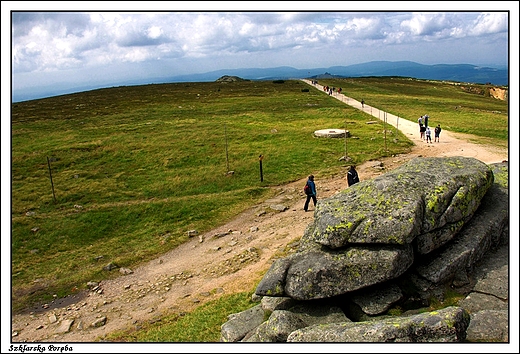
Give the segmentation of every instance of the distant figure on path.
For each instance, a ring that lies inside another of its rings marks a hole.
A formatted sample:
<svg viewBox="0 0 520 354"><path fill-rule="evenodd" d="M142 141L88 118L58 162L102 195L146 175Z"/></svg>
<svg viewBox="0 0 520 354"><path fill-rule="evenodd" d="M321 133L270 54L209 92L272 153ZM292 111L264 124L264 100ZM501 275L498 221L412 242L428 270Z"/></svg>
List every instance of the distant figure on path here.
<svg viewBox="0 0 520 354"><path fill-rule="evenodd" d="M439 142L439 140L440 134L442 129L441 128L439 123L437 127L436 126L434 132L435 136L434 140L435 142Z"/></svg>
<svg viewBox="0 0 520 354"><path fill-rule="evenodd" d="M422 124L420 124L420 138L424 140L425 138L426 127Z"/></svg>
<svg viewBox="0 0 520 354"><path fill-rule="evenodd" d="M317 196L316 189L314 181L314 176L310 174L306 183L309 187L309 192L307 192L306 201L304 207L304 211L307 213L310 200L312 199L314 204L314 207L316 207L317 201Z"/></svg>
<svg viewBox="0 0 520 354"><path fill-rule="evenodd" d="M348 185L349 187L359 182L359 177L357 172L355 168L355 165L351 165L349 170L347 173L347 179Z"/></svg>
<svg viewBox="0 0 520 354"><path fill-rule="evenodd" d="M428 123L429 115L424 115L424 123L425 127L428 127Z"/></svg>
<svg viewBox="0 0 520 354"><path fill-rule="evenodd" d="M364 108L364 104L365 102L363 98L361 101L362 108Z"/></svg>
<svg viewBox="0 0 520 354"><path fill-rule="evenodd" d="M426 140L427 144L429 142L431 143L432 142L431 137L431 131L429 127L426 127Z"/></svg>
<svg viewBox="0 0 520 354"><path fill-rule="evenodd" d="M420 116L418 120L419 128L422 124L423 126L423 116Z"/></svg>

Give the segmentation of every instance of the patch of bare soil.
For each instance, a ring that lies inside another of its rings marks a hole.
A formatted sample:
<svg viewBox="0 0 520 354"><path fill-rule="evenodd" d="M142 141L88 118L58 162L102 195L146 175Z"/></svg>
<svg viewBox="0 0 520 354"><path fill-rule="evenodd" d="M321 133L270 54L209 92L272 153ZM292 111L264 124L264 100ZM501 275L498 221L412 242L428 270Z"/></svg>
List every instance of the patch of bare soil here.
<svg viewBox="0 0 520 354"><path fill-rule="evenodd" d="M204 303L224 295L254 289L273 261L295 250L297 242L313 219L312 201L309 213L303 211L305 197L302 190L305 183L305 179L277 188L277 196L253 207L225 224L207 233L194 236L186 243L152 261L137 268L130 274L96 284L88 291L63 299L58 299L44 307L40 306L29 313L12 315L12 342L102 342L106 335L118 330L137 328L143 323L157 321L165 314L189 312ZM508 159L508 149L500 149L473 144L449 132L442 131L439 143L426 143L420 139L417 123L401 120L398 127L417 144L409 154L370 161L356 167L361 180L369 179L396 168L412 158L422 156L467 156L474 157L486 163L500 162ZM348 187L345 173L326 179L314 174L319 199L328 197ZM272 205L283 205L288 208L284 211L273 210Z"/></svg>

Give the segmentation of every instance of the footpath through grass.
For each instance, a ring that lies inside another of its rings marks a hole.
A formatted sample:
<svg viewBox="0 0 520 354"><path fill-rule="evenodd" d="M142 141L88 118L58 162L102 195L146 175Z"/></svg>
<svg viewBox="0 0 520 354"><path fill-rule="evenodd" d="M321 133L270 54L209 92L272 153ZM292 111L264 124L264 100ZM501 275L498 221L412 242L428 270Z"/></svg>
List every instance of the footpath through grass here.
<svg viewBox="0 0 520 354"><path fill-rule="evenodd" d="M55 296L62 297L85 288L88 281L100 281L120 274L102 269L109 263L131 268L142 262L152 259L186 241L188 231L194 229L202 233L216 227L247 208L270 196L272 187L300 179L313 172L319 179L344 171L345 140L339 139L315 138L312 133L317 129L344 128L346 123L353 137L348 139L348 155L355 164L382 156L408 152L412 143L399 133L388 134L386 144L382 124L365 124L373 118L317 90L305 91L310 87L301 81L287 81L283 83L242 81L231 83L182 83L109 88L12 104L12 304L14 312L26 308L36 301L49 301ZM264 155L261 177L259 155Z"/></svg>
<svg viewBox="0 0 520 354"><path fill-rule="evenodd" d="M489 91L495 86L445 82L394 77L385 78L373 77L361 78L319 80L320 84L342 89L342 93L359 101L364 99L365 103L384 111L414 122L421 116L426 114L430 116L429 125L433 127L440 123L443 129L455 132L474 135L473 142L490 144L502 147L508 147L508 139L509 113L507 100L501 100L491 97Z"/></svg>

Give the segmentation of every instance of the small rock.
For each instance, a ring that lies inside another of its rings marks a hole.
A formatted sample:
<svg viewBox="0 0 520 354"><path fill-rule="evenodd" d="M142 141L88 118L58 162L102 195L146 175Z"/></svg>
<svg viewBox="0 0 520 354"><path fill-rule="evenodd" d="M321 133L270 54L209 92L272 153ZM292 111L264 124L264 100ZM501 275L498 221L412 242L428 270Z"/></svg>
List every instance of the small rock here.
<svg viewBox="0 0 520 354"><path fill-rule="evenodd" d="M273 204L275 205L270 205L270 208L274 210L282 212L288 209L289 208L284 205L280 204Z"/></svg>
<svg viewBox="0 0 520 354"><path fill-rule="evenodd" d="M100 327L105 325L106 323L107 318L104 316L94 321L91 325L91 327Z"/></svg>
<svg viewBox="0 0 520 354"><path fill-rule="evenodd" d="M110 263L103 267L103 270L110 271L116 268L117 268L117 264L116 266L114 263Z"/></svg>
<svg viewBox="0 0 520 354"><path fill-rule="evenodd" d="M57 334L61 333L65 333L69 332L71 327L74 322L73 318L69 320L63 320L58 328L55 332Z"/></svg>
<svg viewBox="0 0 520 354"><path fill-rule="evenodd" d="M128 275L133 273L133 271L131 269L127 268L120 268L119 272L125 275Z"/></svg>

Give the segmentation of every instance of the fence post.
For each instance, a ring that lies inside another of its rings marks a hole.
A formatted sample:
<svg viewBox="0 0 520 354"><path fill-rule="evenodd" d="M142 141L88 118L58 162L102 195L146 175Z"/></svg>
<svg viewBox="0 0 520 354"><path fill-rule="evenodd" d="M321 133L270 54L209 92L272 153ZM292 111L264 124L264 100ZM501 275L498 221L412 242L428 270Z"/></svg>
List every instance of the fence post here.
<svg viewBox="0 0 520 354"><path fill-rule="evenodd" d="M52 192L53 194L53 199L55 203L56 201L54 189L52 177L50 162L49 157L47 157L48 166L50 179L51 183Z"/></svg>
<svg viewBox="0 0 520 354"><path fill-rule="evenodd" d="M263 182L263 174L262 165L263 155L259 155L259 160L260 176L260 181Z"/></svg>

